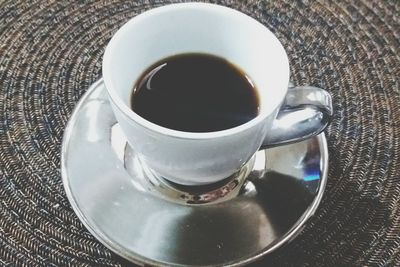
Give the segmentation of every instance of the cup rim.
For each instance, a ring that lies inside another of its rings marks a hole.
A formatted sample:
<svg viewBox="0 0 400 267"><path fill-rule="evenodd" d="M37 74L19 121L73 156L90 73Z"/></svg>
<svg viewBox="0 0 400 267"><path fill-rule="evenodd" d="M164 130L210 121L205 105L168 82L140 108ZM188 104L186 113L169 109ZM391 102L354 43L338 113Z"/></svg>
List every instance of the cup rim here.
<svg viewBox="0 0 400 267"><path fill-rule="evenodd" d="M268 108L268 112L261 112L255 117L249 121L238 126L223 130L208 132L189 132L171 129L154 123L142 117L136 113L130 108L128 106L113 89L113 86L110 78L106 74L110 66L111 55L116 43L123 32L127 31L130 26L139 20L143 20L150 16L157 16L158 13L167 12L171 10L188 8L209 9L218 9L222 12L228 12L237 15L243 16L263 26L266 31L271 32L268 28L255 19L241 12L231 8L215 4L198 2L196 3L178 3L170 4L148 10L132 18L123 25L113 36L106 47L103 58L102 66L103 72L103 79L105 84L106 90L110 100L119 111L131 120L148 129L167 136L183 139L207 139L223 137L236 134L245 130L251 128L261 122L267 117L280 105L286 94L288 89L290 72L288 58L285 49L277 37L272 33L273 37L278 42L285 56L286 70L285 77L287 77L287 84L280 94L280 101L276 101L274 106Z"/></svg>

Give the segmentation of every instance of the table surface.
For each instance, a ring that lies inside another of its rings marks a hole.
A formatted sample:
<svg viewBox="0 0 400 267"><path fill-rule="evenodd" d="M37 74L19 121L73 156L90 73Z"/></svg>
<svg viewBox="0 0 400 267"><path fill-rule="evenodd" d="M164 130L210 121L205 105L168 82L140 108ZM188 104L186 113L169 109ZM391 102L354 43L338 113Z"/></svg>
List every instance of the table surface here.
<svg viewBox="0 0 400 267"><path fill-rule="evenodd" d="M322 203L309 224L294 241L258 262L254 266L400 266L400 21L400 1L310 1L288 1L226 0L212 2L232 7L257 19L275 33L287 50L291 66L291 79L295 85L313 85L327 89L333 96L334 118L326 132L330 155L328 184ZM78 100L93 82L101 77L101 61L105 46L116 30L130 18L148 9L176 1L147 0L143 1L78 1L70 3L66 1L0 1L0 266L131 266L128 262L108 250L85 229L72 210L64 192L60 171L60 147L65 126Z"/></svg>

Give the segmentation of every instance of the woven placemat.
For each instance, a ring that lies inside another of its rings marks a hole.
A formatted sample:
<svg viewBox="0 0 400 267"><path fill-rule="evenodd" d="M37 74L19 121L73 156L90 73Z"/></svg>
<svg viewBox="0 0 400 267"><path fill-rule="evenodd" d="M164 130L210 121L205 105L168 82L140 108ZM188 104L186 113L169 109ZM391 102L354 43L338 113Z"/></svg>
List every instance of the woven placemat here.
<svg viewBox="0 0 400 267"><path fill-rule="evenodd" d="M233 7L258 19L275 33L287 50L291 64L292 81L298 85L315 85L329 90L333 96L335 113L333 121L327 132L330 156L329 178L326 193L320 206L311 222L293 242L259 262L255 266L400 266L400 16L400 1L268 1L241 1L225 0L217 3ZM65 1L0 1L0 228L0 266L125 266L130 264L111 252L96 240L82 225L72 210L64 192L60 172L60 149L63 131L70 115L78 100L91 84L101 76L101 61L105 46L115 31L130 18L150 8L168 3L164 1L79 1L72 3Z"/></svg>

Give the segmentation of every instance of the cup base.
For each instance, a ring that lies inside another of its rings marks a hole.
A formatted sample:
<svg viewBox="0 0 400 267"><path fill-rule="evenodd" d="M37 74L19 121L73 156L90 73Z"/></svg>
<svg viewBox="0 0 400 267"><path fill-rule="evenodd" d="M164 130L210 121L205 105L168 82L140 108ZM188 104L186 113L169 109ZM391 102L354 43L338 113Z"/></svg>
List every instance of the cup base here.
<svg viewBox="0 0 400 267"><path fill-rule="evenodd" d="M124 158L125 164L125 168L132 178L140 182L143 187L149 192L160 198L177 203L188 205L196 205L216 203L229 200L237 196L244 184L247 178L253 169L255 162L255 155L242 167L236 172L230 176L224 179L214 183L201 185L187 185L179 184L159 175L148 166L135 152L127 142L126 145Z"/></svg>

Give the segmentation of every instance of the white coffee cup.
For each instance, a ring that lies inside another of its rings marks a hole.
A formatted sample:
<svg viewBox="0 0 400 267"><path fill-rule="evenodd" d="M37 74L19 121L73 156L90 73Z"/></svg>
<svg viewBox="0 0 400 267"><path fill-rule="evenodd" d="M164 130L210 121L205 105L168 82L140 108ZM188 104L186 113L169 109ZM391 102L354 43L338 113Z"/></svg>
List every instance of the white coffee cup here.
<svg viewBox="0 0 400 267"><path fill-rule="evenodd" d="M263 144L275 145L300 140L322 132L328 122L331 112L330 95L321 89L310 87L296 88L288 91L289 79L289 63L285 50L274 34L256 20L238 11L218 5L202 3L184 3L164 6L147 11L133 18L118 30L107 46L103 60L103 77L114 113L129 143L147 166L157 174L176 183L188 185L198 185L216 182L230 176L243 166ZM259 115L250 121L234 128L215 132L197 133L178 131L157 125L137 115L130 107L130 96L135 83L144 71L154 63L169 56L192 52L206 53L224 58L245 71L254 83L258 91L260 103ZM278 111L281 116L277 119Z"/></svg>

